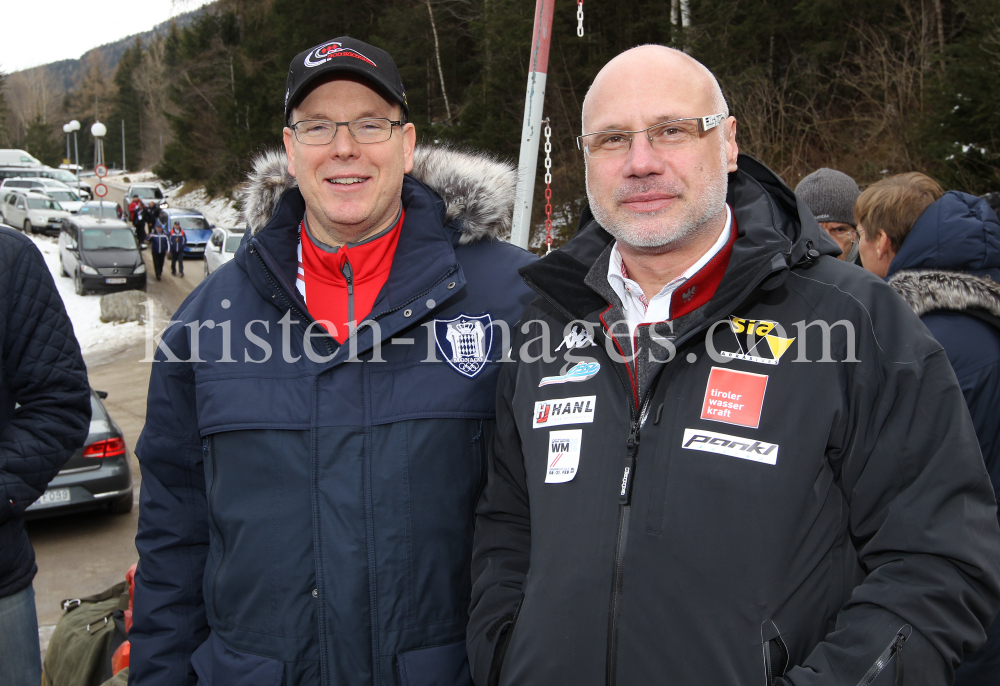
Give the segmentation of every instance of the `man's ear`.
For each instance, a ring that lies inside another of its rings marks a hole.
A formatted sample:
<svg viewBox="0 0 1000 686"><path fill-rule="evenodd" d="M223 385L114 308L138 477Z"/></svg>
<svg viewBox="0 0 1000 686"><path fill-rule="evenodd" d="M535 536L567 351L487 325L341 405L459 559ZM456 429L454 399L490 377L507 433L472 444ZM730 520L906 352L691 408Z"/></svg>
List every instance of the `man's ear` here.
<svg viewBox="0 0 1000 686"><path fill-rule="evenodd" d="M404 163L404 174L408 174L412 171L414 159L414 154L416 138L415 126L411 123L406 123L402 128Z"/></svg>
<svg viewBox="0 0 1000 686"><path fill-rule="evenodd" d="M286 152L288 163L288 171L291 176L295 178L295 161L294 138L292 130L288 127L284 127L283 132L283 141Z"/></svg>
<svg viewBox="0 0 1000 686"><path fill-rule="evenodd" d="M877 252L880 259L888 259L890 262L895 255L895 253L892 249L891 240L885 232L880 230L878 238L876 242Z"/></svg>
<svg viewBox="0 0 1000 686"><path fill-rule="evenodd" d="M727 172L732 173L737 171L737 160L739 152L736 140L737 122L735 118L731 116L723 123L725 140L727 163L728 161Z"/></svg>

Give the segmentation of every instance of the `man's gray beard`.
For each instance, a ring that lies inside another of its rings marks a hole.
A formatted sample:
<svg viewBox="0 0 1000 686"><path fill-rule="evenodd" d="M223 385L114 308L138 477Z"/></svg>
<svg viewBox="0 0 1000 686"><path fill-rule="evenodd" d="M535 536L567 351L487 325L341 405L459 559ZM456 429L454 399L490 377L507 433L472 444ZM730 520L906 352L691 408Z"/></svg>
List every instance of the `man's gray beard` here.
<svg viewBox="0 0 1000 686"><path fill-rule="evenodd" d="M643 226L648 217L640 221L632 221L627 215L623 218L615 217L607 207L596 200L587 182L587 193L591 210L595 218L618 241L635 248L652 249L658 248L667 249L686 244L698 235L706 225L717 219L724 210L728 186L728 174L722 173L719 178L700 193L690 198L684 213L674 225L664 225L651 229ZM614 208L624 199L637 193L657 191L677 196L684 190L680 185L665 183L650 183L646 181L638 181L617 187L608 204Z"/></svg>

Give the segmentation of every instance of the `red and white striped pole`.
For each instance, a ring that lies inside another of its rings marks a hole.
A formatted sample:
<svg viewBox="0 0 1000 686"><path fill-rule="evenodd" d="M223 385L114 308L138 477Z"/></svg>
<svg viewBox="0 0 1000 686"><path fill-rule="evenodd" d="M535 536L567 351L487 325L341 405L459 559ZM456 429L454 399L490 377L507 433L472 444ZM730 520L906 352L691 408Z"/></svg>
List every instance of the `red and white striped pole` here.
<svg viewBox="0 0 1000 686"><path fill-rule="evenodd" d="M555 0L536 0L536 4L530 60L518 170L518 178L514 209L512 232L510 242L523 248L527 248L530 234L530 220L541 130L541 123Z"/></svg>

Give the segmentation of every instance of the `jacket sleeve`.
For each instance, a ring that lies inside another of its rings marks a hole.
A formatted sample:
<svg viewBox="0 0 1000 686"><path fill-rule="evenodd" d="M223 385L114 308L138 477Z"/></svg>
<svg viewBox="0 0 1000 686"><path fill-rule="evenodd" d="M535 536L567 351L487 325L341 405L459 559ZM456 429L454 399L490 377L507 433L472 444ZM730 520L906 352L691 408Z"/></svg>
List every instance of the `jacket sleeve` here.
<svg viewBox="0 0 1000 686"><path fill-rule="evenodd" d="M497 392L496 429L488 454L488 481L478 504L472 563L473 586L467 642L470 664L474 682L479 686L496 683L522 597L521 588L529 568L530 546L530 516L525 471L520 439L511 408L517 363L506 363L500 375Z"/></svg>
<svg viewBox="0 0 1000 686"><path fill-rule="evenodd" d="M133 626L129 634L131 650L129 683L135 686L179 686L196 683L190 656L209 636L202 590L209 538L202 447L196 421L194 377L189 363L165 360L162 349L157 352L150 379L146 422L136 448L142 474L139 521L136 544L140 559L135 577ZM176 325L163 336L164 344L181 360L189 358L183 326Z"/></svg>
<svg viewBox="0 0 1000 686"><path fill-rule="evenodd" d="M983 463L968 409L946 355L908 311L895 317L893 311L872 317L883 334L860 358L877 359L875 364L849 364L844 414L830 439L838 448L828 453L848 504L847 523L864 577L837 616L835 626L798 667L789 670L785 678L796 686L859 683L881 656L893 656L887 669L894 674L903 665L907 684L948 684L963 656L985 642L985 631L1000 607L1000 537L993 491ZM900 632L906 637L899 651L890 649ZM884 674L874 685L893 682Z"/></svg>
<svg viewBox="0 0 1000 686"><path fill-rule="evenodd" d="M0 524L18 516L43 493L48 483L87 437L91 415L91 401L87 373L73 329L51 275L38 249L30 243L18 241L21 246L18 256L7 256L3 283L6 308L3 347L3 386L17 405L0 433Z"/></svg>

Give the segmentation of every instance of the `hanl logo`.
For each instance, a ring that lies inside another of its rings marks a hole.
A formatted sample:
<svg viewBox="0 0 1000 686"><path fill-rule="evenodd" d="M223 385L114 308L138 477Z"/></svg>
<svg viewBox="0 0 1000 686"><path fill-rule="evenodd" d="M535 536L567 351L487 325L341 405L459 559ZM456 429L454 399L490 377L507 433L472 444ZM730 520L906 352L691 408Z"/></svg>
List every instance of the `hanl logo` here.
<svg viewBox="0 0 1000 686"><path fill-rule="evenodd" d="M730 328L736 339L740 352L720 351L722 356L765 364L776 365L789 346L794 342L796 338L784 338L770 333L779 326L777 322L765 320L758 320L748 319L730 316ZM760 345L766 342L765 346Z"/></svg>
<svg viewBox="0 0 1000 686"><path fill-rule="evenodd" d="M707 431L689 429L685 429L682 445L684 449L695 450L734 457L772 465L776 464L779 446L775 444Z"/></svg>
<svg viewBox="0 0 1000 686"><path fill-rule="evenodd" d="M545 483L563 483L572 480L578 471L582 433L582 429L554 431L549 433Z"/></svg>
<svg viewBox="0 0 1000 686"><path fill-rule="evenodd" d="M532 428L541 428L568 424L585 423L593 423L595 415L596 395L553 400L544 400L535 402Z"/></svg>

